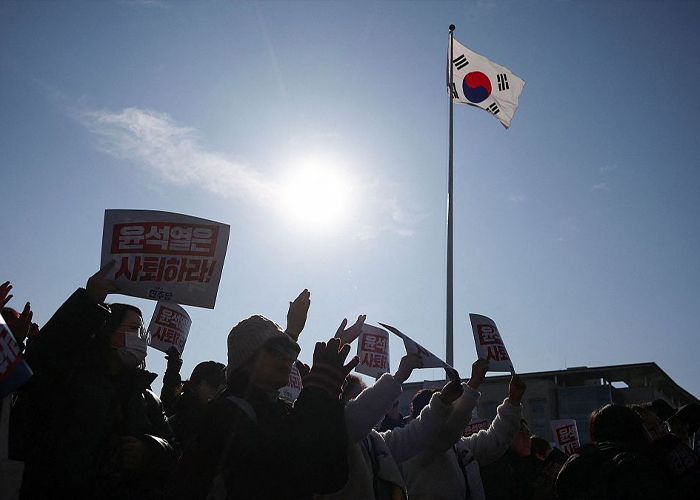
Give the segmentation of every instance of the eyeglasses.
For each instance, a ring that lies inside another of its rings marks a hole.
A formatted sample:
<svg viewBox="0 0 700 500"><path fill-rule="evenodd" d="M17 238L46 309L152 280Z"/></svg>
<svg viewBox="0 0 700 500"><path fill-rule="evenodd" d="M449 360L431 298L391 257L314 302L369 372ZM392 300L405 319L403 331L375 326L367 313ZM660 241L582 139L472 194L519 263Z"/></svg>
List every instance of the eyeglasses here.
<svg viewBox="0 0 700 500"><path fill-rule="evenodd" d="M277 343L270 343L264 345L265 350L270 354L275 357L280 358L285 357L289 357L294 362L297 358L298 354L296 350L290 347Z"/></svg>
<svg viewBox="0 0 700 500"><path fill-rule="evenodd" d="M136 330L130 329L118 329L114 331L118 333L124 333L122 334L136 336L142 339L147 339L147 335L148 333L145 327L141 325Z"/></svg>

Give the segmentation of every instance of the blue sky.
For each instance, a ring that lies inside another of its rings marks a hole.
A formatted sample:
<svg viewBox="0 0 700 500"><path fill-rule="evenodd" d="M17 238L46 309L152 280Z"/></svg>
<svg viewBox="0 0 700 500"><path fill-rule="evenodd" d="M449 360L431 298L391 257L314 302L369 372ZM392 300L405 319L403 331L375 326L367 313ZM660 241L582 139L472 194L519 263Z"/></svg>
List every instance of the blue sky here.
<svg viewBox="0 0 700 500"><path fill-rule="evenodd" d="M447 140L448 98L443 84L449 24L456 24L455 37L467 47L508 68L527 82L509 131L486 112L466 106L455 106L455 366L465 378L476 355L467 313L485 314L497 322L518 372L654 361L688 391L700 397L700 322L699 199L700 99L694 90L700 75L700 4L692 1L540 1L229 2L201 1L0 2L0 164L3 203L1 279L13 281L16 309L30 299L38 322L43 324L68 295L98 269L104 209L121 208L173 211L231 224L231 238L215 310L186 307L194 320L184 357L184 377L202 359L225 360L225 337L236 321L261 312L284 324L287 305L304 287L311 289L312 305L300 357L310 362L313 342L331 337L341 319L367 313L369 323L391 323L437 354L444 355ZM161 353L150 350L147 366L160 374L165 368ZM150 319L153 302L115 296L110 299L137 303ZM442 376L440 369L415 372L412 381ZM392 342L392 369L397 367L403 346Z"/></svg>

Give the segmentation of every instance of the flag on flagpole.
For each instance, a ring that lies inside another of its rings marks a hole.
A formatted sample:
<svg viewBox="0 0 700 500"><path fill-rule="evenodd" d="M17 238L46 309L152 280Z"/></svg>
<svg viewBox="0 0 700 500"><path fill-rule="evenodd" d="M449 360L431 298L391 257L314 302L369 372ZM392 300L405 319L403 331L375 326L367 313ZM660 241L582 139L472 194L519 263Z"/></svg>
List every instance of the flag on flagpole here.
<svg viewBox="0 0 700 500"><path fill-rule="evenodd" d="M518 98L523 89L525 82L507 69L470 50L453 38L452 59L452 82L449 81L449 70L448 74L448 85L453 101L478 107L494 115L507 129L518 106Z"/></svg>

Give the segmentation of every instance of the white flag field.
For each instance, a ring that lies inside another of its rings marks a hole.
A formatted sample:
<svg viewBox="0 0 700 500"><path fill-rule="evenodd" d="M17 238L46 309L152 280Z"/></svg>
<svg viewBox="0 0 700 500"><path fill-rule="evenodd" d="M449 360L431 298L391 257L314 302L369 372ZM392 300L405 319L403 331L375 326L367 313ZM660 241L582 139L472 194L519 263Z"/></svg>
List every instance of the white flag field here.
<svg viewBox="0 0 700 500"><path fill-rule="evenodd" d="M363 325L361 333L358 338L357 352L360 362L354 371L376 378L389 371L390 362L389 353L389 333L383 329L370 325Z"/></svg>
<svg viewBox="0 0 700 500"><path fill-rule="evenodd" d="M561 420L554 420L550 422L555 444L564 452L568 455L570 455L580 447L580 441L576 421L573 419L563 419Z"/></svg>
<svg viewBox="0 0 700 500"><path fill-rule="evenodd" d="M451 62L452 70L452 82L448 80L449 90L455 102L471 105L487 111L500 120L504 127L509 128L512 119L518 106L518 99L523 89L525 82L503 66L497 64L465 47L453 37L452 41L453 45ZM448 52L448 61L450 56Z"/></svg>
<svg viewBox="0 0 700 500"><path fill-rule="evenodd" d="M154 313L148 328L149 336L149 345L154 348L163 352L167 353L169 348L174 346L178 351L182 355L192 322L188 313L180 305L159 301L156 306Z"/></svg>
<svg viewBox="0 0 700 500"><path fill-rule="evenodd" d="M424 363L423 368L429 368L433 367L438 368L444 368L450 378L454 378L458 375L455 369L406 335L404 334L394 327L382 323L378 323L382 326L402 339L407 353L411 354L416 353L420 355Z"/></svg>
<svg viewBox="0 0 700 500"><path fill-rule="evenodd" d="M213 309L215 304L229 238L230 226L201 218L168 212L145 210L105 210L101 262L102 266L114 259L116 263L106 278L114 280L121 294L148 299L164 301Z"/></svg>
<svg viewBox="0 0 700 500"><path fill-rule="evenodd" d="M470 313L469 315L476 346L477 356L481 359L486 359L489 363L488 371L493 372L506 372L515 373L511 360L498 329L493 321L486 316Z"/></svg>

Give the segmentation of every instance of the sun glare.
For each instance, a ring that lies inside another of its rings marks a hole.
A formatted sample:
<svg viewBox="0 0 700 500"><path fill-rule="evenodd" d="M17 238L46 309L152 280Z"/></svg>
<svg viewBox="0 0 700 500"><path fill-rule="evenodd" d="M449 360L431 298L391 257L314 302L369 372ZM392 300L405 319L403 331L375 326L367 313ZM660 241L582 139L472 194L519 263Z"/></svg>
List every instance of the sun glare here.
<svg viewBox="0 0 700 500"><path fill-rule="evenodd" d="M298 163L290 168L288 177L282 184L283 209L286 215L301 226L307 229L327 229L333 226L338 226L347 220L351 207L349 200L353 187L349 176L335 163L315 159Z"/></svg>

